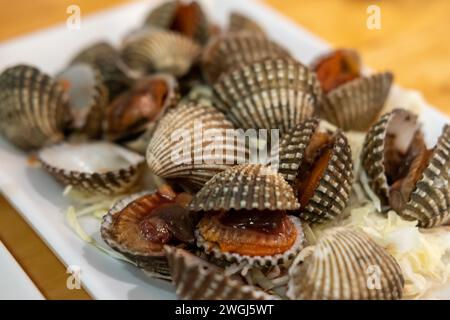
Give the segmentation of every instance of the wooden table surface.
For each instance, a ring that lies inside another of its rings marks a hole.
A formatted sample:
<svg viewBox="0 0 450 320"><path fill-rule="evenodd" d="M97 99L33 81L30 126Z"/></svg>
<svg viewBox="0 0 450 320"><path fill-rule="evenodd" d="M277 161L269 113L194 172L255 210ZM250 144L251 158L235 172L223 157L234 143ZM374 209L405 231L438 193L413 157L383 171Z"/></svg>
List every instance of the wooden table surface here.
<svg viewBox="0 0 450 320"><path fill-rule="evenodd" d="M390 69L394 72L397 83L403 86L420 90L428 101L444 112L450 115L450 42L449 38L450 26L448 18L450 14L450 0L431 0L425 1L407 0L385 1L349 0L264 0L269 5L320 36L335 46L342 46L356 48L361 52L365 63L376 70ZM66 285L66 269L36 234L13 208L0 195L0 239L14 256L45 296L50 299L90 299L89 295L83 290L67 290ZM5 40L62 22L67 18L66 9L70 4L80 5L82 15L127 2L127 0L79 0L75 1L59 0L41 0L37 1L21 0L10 1L0 0L0 41ZM367 9L372 4L378 5L381 10L381 30L370 30L366 27Z"/></svg>

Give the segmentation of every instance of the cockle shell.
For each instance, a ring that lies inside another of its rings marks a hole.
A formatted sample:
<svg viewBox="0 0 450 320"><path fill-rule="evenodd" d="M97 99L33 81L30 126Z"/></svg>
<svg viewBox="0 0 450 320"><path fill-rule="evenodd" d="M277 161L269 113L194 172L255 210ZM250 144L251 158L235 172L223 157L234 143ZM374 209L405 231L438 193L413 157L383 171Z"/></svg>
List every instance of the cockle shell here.
<svg viewBox="0 0 450 320"><path fill-rule="evenodd" d="M273 42L263 35L247 31L228 33L216 37L210 41L203 51L201 59L201 65L205 78L209 83L214 84L222 74L226 73L239 66L250 64L254 62L269 58L289 58L290 54L284 49L277 44Z"/></svg>
<svg viewBox="0 0 450 320"><path fill-rule="evenodd" d="M379 299L384 300L401 299L403 290L404 281L401 269L397 262L387 251L372 240L363 232L355 229L338 227L327 230L319 239L312 254L300 265L293 264L289 271L290 277L287 294L290 299L331 300L356 300Z"/></svg>
<svg viewBox="0 0 450 320"><path fill-rule="evenodd" d="M188 3L178 0L174 0L172 1L168 1L151 10L145 20L145 25L150 26L157 27L174 31L179 32L185 36L191 37L201 44L205 44L210 36L208 20L200 5L195 0ZM187 34L181 30L176 30L180 27L188 28L189 34ZM189 10L188 14L185 12L179 12L180 8L182 10ZM176 21L180 19L191 19L188 21Z"/></svg>
<svg viewBox="0 0 450 320"><path fill-rule="evenodd" d="M140 75L145 75L151 72L157 72L168 73L178 77L185 75L199 56L201 49L199 45L189 38L179 34L170 31L150 29L152 30L140 32L137 36L132 36L126 41L121 53L122 58L125 64L132 70Z"/></svg>
<svg viewBox="0 0 450 320"><path fill-rule="evenodd" d="M334 124L345 131L349 130L366 131L374 122L380 113L388 96L393 80L393 74L388 72L374 74L366 77L361 77L350 81L332 90L326 94L323 103L318 110L318 115L324 119Z"/></svg>
<svg viewBox="0 0 450 320"><path fill-rule="evenodd" d="M449 173L450 163L450 126L446 125L434 148L430 159L408 200L404 209L397 213L407 220L418 220L419 226L427 228L445 224L450 218L450 177ZM396 109L384 115L379 120L369 131L365 140L361 157L362 164L368 177L371 187L380 198L384 204L388 203L390 189L385 171L385 142L387 136L402 135L411 138L419 127L417 116L408 111L401 109ZM407 148L410 140L406 138L402 143L406 145L402 147Z"/></svg>
<svg viewBox="0 0 450 320"><path fill-rule="evenodd" d="M51 78L34 67L25 65L19 65L6 69L0 76L0 133L17 146L25 150L36 149L40 147L58 142L64 138L63 131L66 127L70 119L68 109L65 93L62 86Z"/></svg>
<svg viewBox="0 0 450 320"><path fill-rule="evenodd" d="M237 68L222 76L214 86L217 108L224 112L236 127L246 129L279 129L282 134L313 115L315 109L321 102L321 90L318 82L313 72L301 64L290 59L276 59L267 59Z"/></svg>
<svg viewBox="0 0 450 320"><path fill-rule="evenodd" d="M145 158L138 154L116 145L105 142L93 142L89 143L63 143L47 147L39 151L38 156L43 168L58 180L65 185L69 185L79 191L86 192L91 195L107 195L118 194L128 190L136 183L142 172L145 160Z"/></svg>
<svg viewBox="0 0 450 320"><path fill-rule="evenodd" d="M250 18L249 17L237 12L231 12L229 19L228 32L235 32L248 31L252 33L253 34L257 34L266 35L265 31L264 30L260 25Z"/></svg>
<svg viewBox="0 0 450 320"><path fill-rule="evenodd" d="M342 132L338 131L334 133L334 140L331 152L331 157L324 172L319 181L313 195L307 203L305 207L301 207L299 211L301 218L313 223L321 223L334 218L341 214L349 201L353 176L353 168L351 152L347 139ZM315 132L322 130L319 119L315 118L311 118L293 128L284 135L280 141L279 158L279 171L283 176L291 185L295 186L296 179L302 179L298 176L300 167L305 158L306 151L311 139Z"/></svg>
<svg viewBox="0 0 450 320"><path fill-rule="evenodd" d="M56 80L61 83L67 92L68 102L72 117L72 128L87 134L89 137L98 138L102 132L102 123L107 105L109 100L109 93L107 88L104 84L100 70L93 65L85 63L77 63L69 66L56 76Z"/></svg>
<svg viewBox="0 0 450 320"><path fill-rule="evenodd" d="M226 275L225 271L217 266L206 261L192 254L185 250L176 248L169 246L165 246L166 255L168 260L172 276L172 281L176 289L177 296L183 299L204 300L271 300L276 298L268 294L255 287L245 284L239 277Z"/></svg>
<svg viewBox="0 0 450 320"><path fill-rule="evenodd" d="M181 104L167 112L160 121L147 148L147 163L151 171L158 176L168 179L176 179L195 188L199 188L216 174L236 164L246 162L247 152L245 147L235 143L235 139L227 139L227 130L233 132L233 125L226 119L224 115L213 107L209 105L189 101Z"/></svg>

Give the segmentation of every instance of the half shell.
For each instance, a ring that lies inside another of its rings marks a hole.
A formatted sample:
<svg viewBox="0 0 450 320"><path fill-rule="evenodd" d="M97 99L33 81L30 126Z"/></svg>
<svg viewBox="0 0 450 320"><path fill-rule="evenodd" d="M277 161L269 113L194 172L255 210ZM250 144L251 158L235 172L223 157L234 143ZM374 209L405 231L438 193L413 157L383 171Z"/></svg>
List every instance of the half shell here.
<svg viewBox="0 0 450 320"><path fill-rule="evenodd" d="M201 49L199 45L189 38L170 31L160 30L147 30L130 37L123 47L121 55L124 62L127 66L140 75L146 75L152 72L159 72L168 73L178 77L185 75L199 56Z"/></svg>
<svg viewBox="0 0 450 320"><path fill-rule="evenodd" d="M306 119L312 116L321 99L321 90L318 82L313 72L301 64L292 60L278 59L268 59L239 67L222 76L214 86L215 95L217 100L217 107L226 114L236 127L246 129L279 129L283 133L299 124Z"/></svg>
<svg viewBox="0 0 450 320"><path fill-rule="evenodd" d="M93 195L109 195L121 193L130 189L137 181L142 171L145 159L140 155L116 145L106 142L78 143L64 143L48 147L39 151L38 156L45 170L47 171L59 181L65 185L69 185L79 191L86 192Z"/></svg>
<svg viewBox="0 0 450 320"><path fill-rule="evenodd" d="M268 300L276 298L252 286L246 285L240 278L226 275L224 270L182 249L166 246L165 249L170 268L172 275L172 281L176 289L177 294L181 299L206 300Z"/></svg>
<svg viewBox="0 0 450 320"><path fill-rule="evenodd" d="M384 115L369 131L366 137L361 157L362 164L367 174L372 188L381 199L383 204L393 204L396 199L392 198L395 181L391 181L389 172L393 171L397 175L406 164L410 164L407 173L416 169L414 159L407 159L410 149L424 143L420 140L415 140L420 131L416 116L408 111L401 109L396 109L390 113ZM404 205L393 207L396 212L404 218L410 220L418 220L420 227L432 227L444 224L450 219L449 207L450 201L449 173L450 161L450 127L446 125L435 147L431 150L424 151L426 157L418 170L415 178L410 183L408 195L403 196L402 201ZM398 157L397 162L397 167L390 165L392 156ZM395 179L412 179L408 176ZM420 160L421 153L415 159Z"/></svg>
<svg viewBox="0 0 450 320"><path fill-rule="evenodd" d="M253 34L257 34L266 35L265 31L264 30L260 25L250 18L249 17L237 12L231 12L230 16L229 17L229 21L228 32L236 32L247 31L252 33Z"/></svg>
<svg viewBox="0 0 450 320"><path fill-rule="evenodd" d="M341 214L349 201L353 176L353 167L350 147L346 137L339 131L333 133L321 127L319 119L311 118L293 128L281 138L279 153L279 171L283 176L294 188L301 204L299 214L302 219L315 223L321 223L334 218ZM321 159L326 155L326 163L322 164ZM303 183L307 187L300 187Z"/></svg>
<svg viewBox="0 0 450 320"><path fill-rule="evenodd" d="M0 133L4 135L7 139L17 146L25 150L35 149L40 147L58 142L64 138L63 131L66 127L69 120L68 115L68 108L65 97L65 93L62 86L47 75L43 73L36 68L25 65L18 65L7 69L0 76Z"/></svg>
<svg viewBox="0 0 450 320"><path fill-rule="evenodd" d="M292 299L331 300L364 300L371 299L384 300L401 299L403 290L404 280L400 267L394 258L383 248L377 244L361 231L348 228L334 228L329 230L319 239L311 256L307 257L301 265L292 265L289 271L291 278L288 285L288 297Z"/></svg>
<svg viewBox="0 0 450 320"><path fill-rule="evenodd" d="M269 58L289 58L290 56L287 51L263 35L244 31L242 32L226 33L211 40L204 50L201 59L201 64L204 76L209 83L214 84L222 74L227 72L239 66L250 64L254 62Z"/></svg>
<svg viewBox="0 0 450 320"><path fill-rule="evenodd" d="M216 174L236 164L245 162L247 158L247 152L245 147L235 143L235 139L227 139L227 130L233 130L232 124L226 119L224 115L211 106L190 101L180 104L166 113L159 123L147 148L147 163L151 171L158 176L169 179L176 179L195 188L199 188Z"/></svg>

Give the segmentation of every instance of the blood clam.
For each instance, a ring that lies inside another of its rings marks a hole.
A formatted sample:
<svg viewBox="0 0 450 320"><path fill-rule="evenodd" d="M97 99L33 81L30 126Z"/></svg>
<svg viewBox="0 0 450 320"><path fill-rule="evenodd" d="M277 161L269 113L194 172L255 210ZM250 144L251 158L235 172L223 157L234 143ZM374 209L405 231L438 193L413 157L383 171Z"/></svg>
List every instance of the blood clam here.
<svg viewBox="0 0 450 320"><path fill-rule="evenodd" d="M403 293L404 281L401 269L395 259L383 248L370 239L364 232L354 229L337 227L327 230L318 240L311 255L307 257L300 265L293 264L289 271L291 277L288 286L288 297L292 299L329 300L366 300L371 299L389 300L400 299Z"/></svg>
<svg viewBox="0 0 450 320"><path fill-rule="evenodd" d="M339 216L349 201L353 176L351 151L346 138L340 131L332 132L323 127L318 118L311 118L293 128L281 138L279 152L279 171L293 187L300 204L299 216L303 219L315 223L321 223Z"/></svg>
<svg viewBox="0 0 450 320"><path fill-rule="evenodd" d="M25 150L35 149L61 141L64 137L64 132L70 119L68 116L68 107L65 94L63 87L49 76L34 67L25 65L17 65L3 71L0 76L0 133L17 146Z"/></svg>
<svg viewBox="0 0 450 320"><path fill-rule="evenodd" d="M101 234L104 241L112 248L122 254L155 277L170 278L170 272L164 250L164 245L169 244L174 245L187 244L193 241L193 232L194 222L186 207L186 194L175 194L169 187L164 186L157 190L138 193L124 198L115 204L104 217L101 227Z"/></svg>
<svg viewBox="0 0 450 320"><path fill-rule="evenodd" d="M450 126L446 125L434 148L427 149L416 115L402 109L397 109L382 116L378 122L370 129L366 137L361 157L362 163L372 188L380 198L383 204L392 208L405 219L412 220L417 220L420 227L432 227L444 224L450 219L449 207L450 199L449 179L450 153Z"/></svg>
<svg viewBox="0 0 450 320"><path fill-rule="evenodd" d="M238 12L232 11L229 17L229 19L228 32L233 33L231 32L236 32L247 31L252 33L253 34L257 34L266 35L265 31L264 30L259 24L249 17L242 14Z"/></svg>
<svg viewBox="0 0 450 320"><path fill-rule="evenodd" d="M366 131L374 122L380 113L388 96L393 79L393 75L389 72L377 73L367 76L362 75L359 55L355 51L351 50L341 49L319 58L313 66L325 94L324 102L318 110L317 114L324 119L336 125L344 130L349 130Z"/></svg>
<svg viewBox="0 0 450 320"><path fill-rule="evenodd" d="M145 160L145 158L138 154L116 145L105 142L92 142L88 143L63 143L44 148L39 151L38 157L44 168L48 172L64 185L72 186L75 190L83 192L89 195L109 195L118 194L127 191L136 183L142 172Z"/></svg>
<svg viewBox="0 0 450 320"><path fill-rule="evenodd" d="M265 166L248 164L233 167L214 176L193 198L189 206L190 210L194 212L202 213L203 217L197 225L196 233L197 245L215 258L231 262L246 262L253 266L266 266L282 264L290 260L302 249L304 238L301 222L298 218L286 215L299 207L297 200L291 188L280 174Z"/></svg>

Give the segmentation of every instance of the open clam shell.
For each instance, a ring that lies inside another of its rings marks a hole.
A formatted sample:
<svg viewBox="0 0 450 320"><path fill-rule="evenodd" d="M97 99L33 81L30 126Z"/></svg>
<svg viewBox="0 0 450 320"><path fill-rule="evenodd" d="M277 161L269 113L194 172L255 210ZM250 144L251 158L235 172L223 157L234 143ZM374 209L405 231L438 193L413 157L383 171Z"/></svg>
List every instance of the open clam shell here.
<svg viewBox="0 0 450 320"><path fill-rule="evenodd" d="M292 299L329 300L364 300L373 299L386 300L401 299L403 290L404 281L401 269L395 259L383 248L370 239L364 232L349 228L334 228L328 230L318 241L312 254L300 265L295 264L291 266L289 273L291 278L288 284L288 297Z"/></svg>
<svg viewBox="0 0 450 320"><path fill-rule="evenodd" d="M99 195L109 195L122 193L130 189L137 181L143 169L145 158L140 155L119 146L105 142L93 142L91 143L62 143L41 149L38 154L39 159L45 170L65 185L69 185L79 191Z"/></svg>
<svg viewBox="0 0 450 320"><path fill-rule="evenodd" d="M284 49L261 34L256 34L246 31L241 32L227 33L216 37L206 46L202 54L201 61L201 65L203 73L207 81L212 84L216 83L221 75L239 66L250 64L254 62L269 58L289 58L290 54Z"/></svg>
<svg viewBox="0 0 450 320"><path fill-rule="evenodd" d="M95 66L100 72L105 85L108 89L110 99L112 99L130 86L131 81L121 67L121 60L119 51L110 44L102 41L93 44L83 49L72 58L70 64L87 63Z"/></svg>
<svg viewBox="0 0 450 320"><path fill-rule="evenodd" d="M108 101L109 93L107 88L104 84L100 70L91 64L81 63L71 65L56 76L56 80L60 83L66 91L68 98L68 103L71 113L73 119L72 124L73 129L85 133L90 137L96 138L100 136L102 132L102 123Z"/></svg>
<svg viewBox="0 0 450 320"><path fill-rule="evenodd" d="M252 286L245 284L240 278L226 275L224 270L182 249L166 246L165 249L170 268L172 275L172 281L176 289L177 296L183 299L202 300L270 300L276 298Z"/></svg>
<svg viewBox="0 0 450 320"><path fill-rule="evenodd" d="M236 143L234 139L227 139L227 131L233 129L233 125L226 119L224 115L213 107L209 105L189 101L186 103L182 103L168 112L161 118L148 146L146 155L149 168L155 174L163 178L180 181L197 189L216 174L236 164L245 162L247 158L246 147Z"/></svg>
<svg viewBox="0 0 450 320"><path fill-rule="evenodd" d="M318 82L313 72L301 64L290 59L267 59L237 68L222 76L214 86L217 106L237 127L247 129L279 129L283 133L312 116L321 99L321 90Z"/></svg>
<svg viewBox="0 0 450 320"><path fill-rule="evenodd" d="M389 93L393 80L393 74L388 71L383 73L379 73L365 77L358 78L346 83L327 93L323 103L318 110L318 114L323 118L344 130L366 131L374 122L382 110Z"/></svg>
<svg viewBox="0 0 450 320"><path fill-rule="evenodd" d="M230 13L229 19L228 32L236 32L247 31L252 33L253 34L257 34L266 35L266 34L263 28L256 22L250 18L249 17L237 12L234 11Z"/></svg>
<svg viewBox="0 0 450 320"><path fill-rule="evenodd" d="M122 49L121 55L124 62L129 68L140 75L146 75L152 72L157 72L168 73L178 77L185 75L197 59L201 51L201 47L191 39L182 35L170 31L150 29L135 36L131 36Z"/></svg>
<svg viewBox="0 0 450 320"><path fill-rule="evenodd" d="M201 7L195 0L188 3L178 0L174 0L172 1L168 1L151 10L145 20L145 25L149 26L162 28L176 32L195 40L202 44L206 43L210 35L209 22L204 12Z"/></svg>
<svg viewBox="0 0 450 320"><path fill-rule="evenodd" d="M4 135L7 139L17 146L25 150L36 149L40 147L58 142L64 138L63 132L69 122L68 113L68 107L66 101L65 93L62 86L47 75L43 73L36 68L25 65L19 65L6 69L0 76L0 133Z"/></svg>
<svg viewBox="0 0 450 320"><path fill-rule="evenodd" d="M321 127L319 119L311 118L292 129L284 135L280 143L279 159L280 157L279 171L283 176L294 188L301 203L299 214L302 219L315 223L321 223L334 218L342 213L349 200L353 178L353 167L350 147L346 137L339 131L333 133ZM321 158L328 152L326 163L321 166ZM315 172L317 167L317 174L308 174L311 172Z"/></svg>
<svg viewBox="0 0 450 320"><path fill-rule="evenodd" d="M417 139L418 133L421 138L417 116L408 111L401 109L396 109L385 115L369 130L365 140L361 156L362 164L369 179L369 183L384 205L389 205L402 217L409 220L418 220L419 227L432 227L444 224L450 219L449 207L450 199L449 175L450 159L450 126L445 126L443 132L434 148L427 151L422 138ZM395 187L397 182L406 182L398 192ZM402 188L410 189L403 194ZM420 152L414 148L426 149ZM417 165L416 160L422 162ZM424 159L420 160L424 154ZM397 176L394 180L393 175Z"/></svg>

